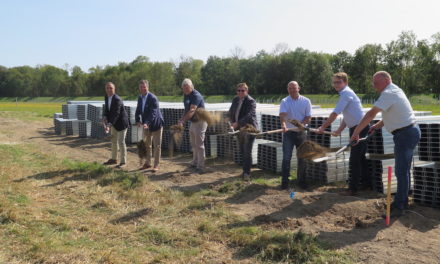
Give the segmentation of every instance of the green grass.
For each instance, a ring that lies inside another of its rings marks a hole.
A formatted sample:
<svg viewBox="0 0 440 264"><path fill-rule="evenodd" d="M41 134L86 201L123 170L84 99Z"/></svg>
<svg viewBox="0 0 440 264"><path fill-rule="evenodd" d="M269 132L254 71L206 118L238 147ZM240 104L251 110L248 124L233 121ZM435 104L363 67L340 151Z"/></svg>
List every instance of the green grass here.
<svg viewBox="0 0 440 264"><path fill-rule="evenodd" d="M61 103L33 102L32 103L28 102L20 102L16 103L10 102L0 102L0 116L5 117L15 117L24 120L39 120L52 117L54 113L59 113L62 111L61 107Z"/></svg>
<svg viewBox="0 0 440 264"><path fill-rule="evenodd" d="M33 263L61 262L70 263L78 262L87 263L193 263L231 262L226 256L232 254L236 256L235 262L246 259L253 263L273 263L281 261L292 263L329 263L344 263L353 261L346 251L331 250L311 235L255 225L239 226L245 220L228 211L222 200L245 190L247 186L238 181L225 183L214 190L216 196L206 195L208 189L190 193L169 189L147 181L142 174L114 170L96 163L80 162L41 153L32 145L0 145L0 233L2 262ZM260 179L266 183L272 183L272 179Z"/></svg>

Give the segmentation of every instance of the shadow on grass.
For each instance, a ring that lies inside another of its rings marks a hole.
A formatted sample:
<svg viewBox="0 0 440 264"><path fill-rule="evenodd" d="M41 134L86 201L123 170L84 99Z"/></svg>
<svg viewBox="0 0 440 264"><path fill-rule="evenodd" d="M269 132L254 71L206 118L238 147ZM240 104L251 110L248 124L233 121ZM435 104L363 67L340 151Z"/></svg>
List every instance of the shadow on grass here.
<svg viewBox="0 0 440 264"><path fill-rule="evenodd" d="M153 210L149 208L145 208L135 211L131 212L123 216L113 220L109 221L109 223L114 224L118 224L130 222L147 215Z"/></svg>
<svg viewBox="0 0 440 264"><path fill-rule="evenodd" d="M46 172L40 173L23 178L14 180L16 182L22 182L29 179L44 180L59 178L62 179L46 185L42 187L49 187L61 185L70 181L84 181L97 180L97 184L101 186L106 186L116 184L118 184L125 189L132 189L144 184L146 178L140 173L130 173L125 171L109 168L97 163L79 162L75 161L65 160L64 164L68 169Z"/></svg>

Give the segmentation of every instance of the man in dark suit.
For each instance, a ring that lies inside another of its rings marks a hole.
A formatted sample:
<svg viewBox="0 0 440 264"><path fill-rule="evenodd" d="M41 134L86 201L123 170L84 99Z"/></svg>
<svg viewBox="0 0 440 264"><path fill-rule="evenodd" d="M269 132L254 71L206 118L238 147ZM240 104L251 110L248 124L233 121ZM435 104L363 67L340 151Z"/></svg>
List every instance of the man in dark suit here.
<svg viewBox="0 0 440 264"><path fill-rule="evenodd" d="M121 168L126 165L126 153L127 155L125 140L126 135L129 124L129 119L122 100L115 92L115 85L111 82L107 82L105 87L106 91L104 111L104 116L103 120L106 132L108 134L111 130L112 146L112 158L103 164L110 165L117 164L117 160L118 150L120 150L120 164L116 167Z"/></svg>
<svg viewBox="0 0 440 264"><path fill-rule="evenodd" d="M151 168L151 157L152 145L153 143L154 163L153 171L158 171L161 153L161 144L164 121L159 108L159 101L155 95L149 92L149 82L146 80L140 80L139 87L140 95L138 99L135 115L136 124L143 127L143 138L146 148L146 160L144 164L140 169L142 170Z"/></svg>
<svg viewBox="0 0 440 264"><path fill-rule="evenodd" d="M248 95L248 87L246 83L239 83L236 90L237 96L233 100L231 106L229 110L229 118L232 123L231 127L235 130L239 129L247 125L252 125L257 129L258 127L256 115L256 101L252 97ZM247 135L243 135L238 137L239 141L239 148L243 158L243 172L242 176L244 180L250 180L250 170L252 163L252 150L253 144L255 140L255 136Z"/></svg>

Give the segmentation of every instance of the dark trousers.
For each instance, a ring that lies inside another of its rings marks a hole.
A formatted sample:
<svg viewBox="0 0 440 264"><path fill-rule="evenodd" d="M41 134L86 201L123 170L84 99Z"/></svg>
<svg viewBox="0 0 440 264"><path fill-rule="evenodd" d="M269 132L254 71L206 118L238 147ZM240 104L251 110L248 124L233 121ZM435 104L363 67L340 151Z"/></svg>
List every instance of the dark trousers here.
<svg viewBox="0 0 440 264"><path fill-rule="evenodd" d="M252 135L248 135L244 134L245 135L240 135L238 138L239 145L239 149L242 156L242 160L243 172L244 173L250 174L250 172L252 164L252 150L254 142L256 137Z"/></svg>
<svg viewBox="0 0 440 264"><path fill-rule="evenodd" d="M395 156L395 171L394 173L397 179L397 192L394 197L393 207L401 209L405 209L408 205L408 196L411 184L410 177L411 164L414 150L420 140L421 134L419 127L416 125L405 129L398 132L393 136L393 140L395 144L394 148Z"/></svg>
<svg viewBox="0 0 440 264"><path fill-rule="evenodd" d="M350 171L349 180L349 189L354 192L358 192L359 183L360 179L363 187L372 187L371 177L369 173L368 162L365 156L367 149L367 141L361 141L356 145L351 147L350 153L349 164ZM360 134L360 138L366 137L370 128L369 124L362 130ZM351 138L356 126L349 129L349 134Z"/></svg>
<svg viewBox="0 0 440 264"><path fill-rule="evenodd" d="M293 149L294 147L298 148L305 140L306 137L304 132L299 132L289 131L283 134L283 140L282 138L283 143L282 147L283 151L282 170L282 185L288 184L290 173L290 166L292 155ZM305 184L306 167L303 159L297 159L297 179L299 184Z"/></svg>

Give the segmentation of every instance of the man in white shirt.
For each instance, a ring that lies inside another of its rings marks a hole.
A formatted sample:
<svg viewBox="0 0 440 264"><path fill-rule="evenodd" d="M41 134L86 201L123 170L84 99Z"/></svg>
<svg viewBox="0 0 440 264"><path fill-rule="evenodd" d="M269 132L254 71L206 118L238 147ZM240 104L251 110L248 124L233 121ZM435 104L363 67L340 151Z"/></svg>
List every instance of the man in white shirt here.
<svg viewBox="0 0 440 264"><path fill-rule="evenodd" d="M287 189L289 185L290 165L294 145L297 148L304 142L306 137L304 132L288 131L289 128L293 128L295 127L286 120L293 119L299 121L304 125L309 124L311 117L311 103L309 99L299 94L300 87L296 81L290 81L287 88L289 95L280 102L280 120L283 131L283 149L282 172L282 178L281 189ZM298 159L297 176L298 185L303 188L306 188L305 173L305 168L303 159Z"/></svg>
<svg viewBox="0 0 440 264"><path fill-rule="evenodd" d="M324 124L321 125L318 129L318 133L323 133L327 127L331 125L338 116L339 114L343 113L343 119L338 129L334 131L333 136L340 136L341 132L348 126L350 137L360 122L364 115L361 102L359 98L355 93L348 85L348 75L342 71L333 75L332 83L334 88L339 94L340 98L333 111L329 116ZM349 190L342 194L349 195L356 195L359 187L359 181L360 179L362 184L361 189L371 189L371 178L368 172L369 169L367 160L365 156L367 149L367 142L363 141L355 146L351 147L350 152L349 164L350 168L349 183ZM369 125L367 125L360 133L361 138L367 136L369 129Z"/></svg>
<svg viewBox="0 0 440 264"><path fill-rule="evenodd" d="M389 132L393 134L395 161L395 173L397 180L397 191L392 206L391 217L398 217L403 215L408 206L408 198L410 187L410 172L414 149L420 140L421 135L419 127L415 122L415 117L409 101L402 89L393 83L390 74L384 71L379 71L373 75L373 85L376 91L381 94L371 110L367 112L353 133L351 140L358 140L361 130L369 124L381 110L383 119L370 128L373 129L378 129L384 126Z"/></svg>

